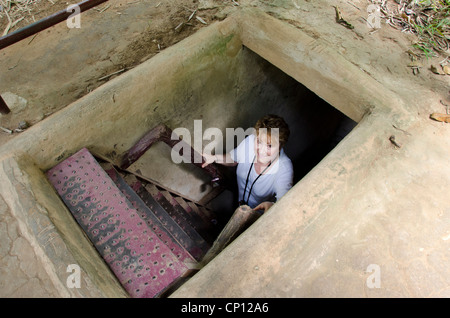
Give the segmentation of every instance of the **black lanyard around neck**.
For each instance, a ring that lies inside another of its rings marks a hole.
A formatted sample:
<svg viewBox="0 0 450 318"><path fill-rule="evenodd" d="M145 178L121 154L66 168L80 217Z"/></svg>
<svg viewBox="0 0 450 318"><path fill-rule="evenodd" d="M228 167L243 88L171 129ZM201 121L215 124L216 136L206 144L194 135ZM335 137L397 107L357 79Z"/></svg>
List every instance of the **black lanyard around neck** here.
<svg viewBox="0 0 450 318"><path fill-rule="evenodd" d="M249 178L254 162L256 158L256 155L255 155L247 175L246 182L242 199L243 199L245 204L248 205L248 201L249 199L254 185L259 178L270 166L272 162L272 160L269 164L257 177L253 182L250 188L246 202L245 200L244 200L247 189Z"/></svg>

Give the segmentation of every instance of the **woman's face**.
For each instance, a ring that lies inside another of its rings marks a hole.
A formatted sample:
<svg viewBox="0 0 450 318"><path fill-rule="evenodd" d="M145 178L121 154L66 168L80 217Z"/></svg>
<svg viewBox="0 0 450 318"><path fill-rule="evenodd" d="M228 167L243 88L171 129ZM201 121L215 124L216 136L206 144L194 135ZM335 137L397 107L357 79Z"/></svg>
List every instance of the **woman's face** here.
<svg viewBox="0 0 450 318"><path fill-rule="evenodd" d="M255 150L256 158L259 163L268 164L276 159L280 151L279 139L275 137L278 134L272 134L264 129L260 129L257 134L256 139L255 146Z"/></svg>

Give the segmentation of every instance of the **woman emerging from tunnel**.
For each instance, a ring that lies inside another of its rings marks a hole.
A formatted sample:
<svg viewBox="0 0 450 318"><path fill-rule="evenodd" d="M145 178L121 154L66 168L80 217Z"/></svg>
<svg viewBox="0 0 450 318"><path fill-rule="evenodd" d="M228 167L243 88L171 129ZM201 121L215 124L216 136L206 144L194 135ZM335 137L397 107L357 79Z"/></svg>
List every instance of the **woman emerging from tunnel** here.
<svg viewBox="0 0 450 318"><path fill-rule="evenodd" d="M220 155L202 154L205 160L204 167L214 162L229 166L237 166L236 172L240 205L248 205L254 210L264 213L292 187L293 179L293 169L292 162L285 153L283 148L289 138L290 130L284 119L276 115L266 115L258 120L254 127L254 133L248 136L234 149L229 153Z"/></svg>

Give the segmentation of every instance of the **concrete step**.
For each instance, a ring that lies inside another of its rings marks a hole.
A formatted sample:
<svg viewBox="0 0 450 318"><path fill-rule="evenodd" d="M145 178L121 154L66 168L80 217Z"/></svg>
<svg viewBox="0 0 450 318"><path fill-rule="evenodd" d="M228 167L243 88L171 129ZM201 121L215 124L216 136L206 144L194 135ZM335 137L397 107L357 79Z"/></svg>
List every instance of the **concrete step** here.
<svg viewBox="0 0 450 318"><path fill-rule="evenodd" d="M124 288L133 297L157 297L184 275L190 272L188 266L176 256L172 252L141 216L140 212L135 208L85 147L78 152L45 173L72 214Z"/></svg>

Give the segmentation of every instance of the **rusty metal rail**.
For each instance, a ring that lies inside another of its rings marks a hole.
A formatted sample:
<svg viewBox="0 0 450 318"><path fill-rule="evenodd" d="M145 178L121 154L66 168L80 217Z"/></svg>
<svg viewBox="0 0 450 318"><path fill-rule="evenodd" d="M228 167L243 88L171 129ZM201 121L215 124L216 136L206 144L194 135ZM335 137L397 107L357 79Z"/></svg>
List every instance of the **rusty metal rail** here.
<svg viewBox="0 0 450 318"><path fill-rule="evenodd" d="M165 143L172 148L179 143L184 143L186 147L181 147L180 154L193 164L205 170L212 178L211 183L219 185L223 183L223 176L221 172L215 164L212 164L202 168L202 164L204 163L204 158L199 154L190 146L184 141L179 138L172 139L172 130L162 123L149 131L134 145L122 156L120 167L121 169L125 170L136 161L156 142L161 141ZM182 153L184 148L191 149L190 156ZM198 156L201 157L201 162L197 162Z"/></svg>
<svg viewBox="0 0 450 318"><path fill-rule="evenodd" d="M67 19L72 14L71 10L64 9L47 17L33 23L25 27L15 31L0 38L0 50L22 40L41 31L46 29L59 23ZM86 0L76 4L80 8L80 13L88 10L109 0Z"/></svg>

